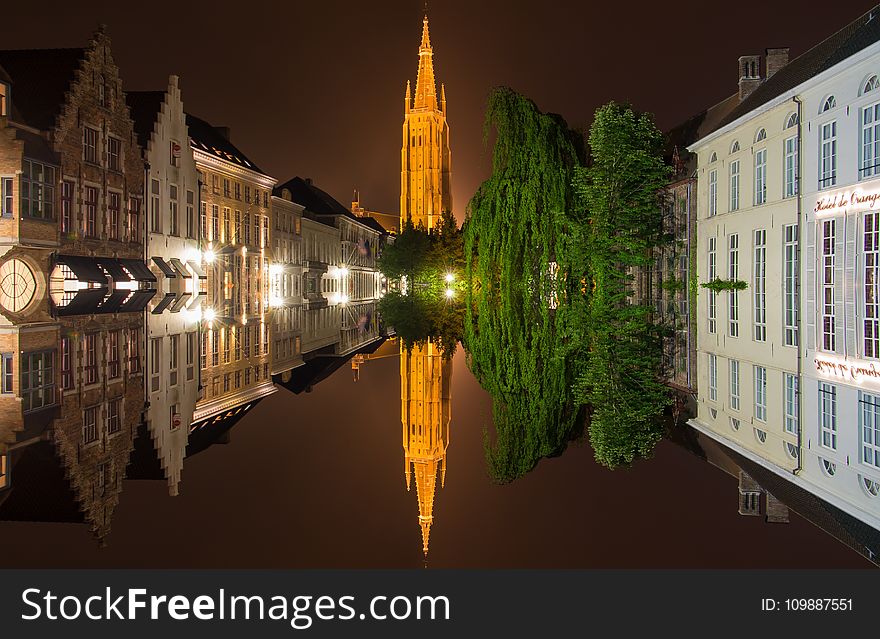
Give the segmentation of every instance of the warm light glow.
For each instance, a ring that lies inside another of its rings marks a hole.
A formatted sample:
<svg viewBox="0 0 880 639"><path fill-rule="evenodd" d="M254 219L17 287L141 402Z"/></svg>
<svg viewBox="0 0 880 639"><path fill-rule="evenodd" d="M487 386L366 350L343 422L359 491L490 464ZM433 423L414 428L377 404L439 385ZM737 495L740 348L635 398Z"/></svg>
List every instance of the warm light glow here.
<svg viewBox="0 0 880 639"><path fill-rule="evenodd" d="M271 264L269 268L269 273L273 276L277 275L281 273L283 269L282 265L277 263L275 264Z"/></svg>
<svg viewBox="0 0 880 639"><path fill-rule="evenodd" d="M197 249L193 248L188 248L185 252L184 257L184 261L192 261L197 262L201 261L201 254Z"/></svg>
<svg viewBox="0 0 880 639"><path fill-rule="evenodd" d="M450 283L454 281L454 275L451 273L447 273L445 276L445 281L448 283Z"/></svg>
<svg viewBox="0 0 880 639"><path fill-rule="evenodd" d="M214 252L211 250L205 251L204 258L205 263L209 263L209 264L214 262L215 256Z"/></svg>
<svg viewBox="0 0 880 639"><path fill-rule="evenodd" d="M454 292L453 289L447 288L445 292L447 298L451 298L454 296Z"/></svg>
<svg viewBox="0 0 880 639"><path fill-rule="evenodd" d="M340 266L337 272L338 277L343 278L347 277L349 273L348 269L344 266Z"/></svg>
<svg viewBox="0 0 880 639"><path fill-rule="evenodd" d="M247 315L243 313L241 317L241 324L243 325L247 325Z"/></svg>
<svg viewBox="0 0 880 639"><path fill-rule="evenodd" d="M241 251L243 256L247 254L247 247L242 247L242 251Z"/></svg>
<svg viewBox="0 0 880 639"><path fill-rule="evenodd" d="M206 321L211 322L215 319L216 315L215 311L213 309L209 308L205 310L203 316Z"/></svg>

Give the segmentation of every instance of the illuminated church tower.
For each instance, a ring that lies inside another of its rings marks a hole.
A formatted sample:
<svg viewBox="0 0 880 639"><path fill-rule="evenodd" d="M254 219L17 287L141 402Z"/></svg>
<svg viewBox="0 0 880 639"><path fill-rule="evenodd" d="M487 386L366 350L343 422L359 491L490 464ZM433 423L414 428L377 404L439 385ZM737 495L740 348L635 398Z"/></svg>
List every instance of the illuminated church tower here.
<svg viewBox="0 0 880 639"><path fill-rule="evenodd" d="M437 96L433 65L433 52L430 41L427 14L423 21L423 29L419 55L419 65L414 98L408 80L406 88L401 159L401 191L400 214L401 228L408 218L417 226L421 222L427 230L438 224L442 211L452 211L450 180L451 159L445 88L442 84L439 105Z"/></svg>
<svg viewBox="0 0 880 639"><path fill-rule="evenodd" d="M438 473L441 487L445 484L447 466L446 451L449 441L451 369L451 358L444 358L435 343L429 342L422 346L414 346L409 352L402 345L400 359L403 441L407 490L415 482L419 505L419 523L422 531L423 551L427 557L429 543L430 529L433 522L433 505Z"/></svg>

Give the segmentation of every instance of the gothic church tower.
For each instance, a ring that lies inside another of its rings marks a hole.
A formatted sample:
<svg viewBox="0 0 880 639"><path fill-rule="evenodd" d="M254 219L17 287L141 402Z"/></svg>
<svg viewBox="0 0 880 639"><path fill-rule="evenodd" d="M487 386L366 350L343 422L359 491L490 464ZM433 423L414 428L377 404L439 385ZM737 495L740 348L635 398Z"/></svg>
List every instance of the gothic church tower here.
<svg viewBox="0 0 880 639"><path fill-rule="evenodd" d="M400 215L401 228L406 220L410 218L417 227L421 222L427 230L438 224L442 212L452 210L450 177L451 173L451 158L445 89L442 83L439 103L437 98L433 64L433 50L430 42L428 18L425 14L419 54L419 66L414 98L408 80L406 88L401 159L401 192Z"/></svg>

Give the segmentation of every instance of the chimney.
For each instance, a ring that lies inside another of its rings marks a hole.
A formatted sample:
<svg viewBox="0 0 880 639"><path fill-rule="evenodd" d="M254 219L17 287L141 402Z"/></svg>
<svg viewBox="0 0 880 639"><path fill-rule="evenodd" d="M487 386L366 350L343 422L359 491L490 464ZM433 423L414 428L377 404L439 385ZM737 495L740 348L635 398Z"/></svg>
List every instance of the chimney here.
<svg viewBox="0 0 880 639"><path fill-rule="evenodd" d="M789 50L788 46L783 48L768 48L765 52L766 78L769 79L778 71L788 63L789 59Z"/></svg>
<svg viewBox="0 0 880 639"><path fill-rule="evenodd" d="M221 136L228 142L231 142L231 134L230 127L226 126L214 126L215 131Z"/></svg>
<svg viewBox="0 0 880 639"><path fill-rule="evenodd" d="M759 86L762 81L760 74L760 55L739 56L739 98L740 102L746 98Z"/></svg>
<svg viewBox="0 0 880 639"><path fill-rule="evenodd" d="M304 180L306 184L311 186L313 182L311 177L305 177Z"/></svg>

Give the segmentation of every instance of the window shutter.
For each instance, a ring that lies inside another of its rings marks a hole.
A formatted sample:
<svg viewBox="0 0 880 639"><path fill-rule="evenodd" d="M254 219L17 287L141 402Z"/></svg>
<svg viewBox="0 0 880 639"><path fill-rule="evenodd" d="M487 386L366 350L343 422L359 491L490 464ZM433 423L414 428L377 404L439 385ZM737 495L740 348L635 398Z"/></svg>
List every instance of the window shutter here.
<svg viewBox="0 0 880 639"><path fill-rule="evenodd" d="M815 222L805 225L804 233L805 239L805 252L806 258L803 262L805 271L805 285L803 289L803 297L805 305L805 311L803 315L803 325L806 335L799 338L806 338L806 349L811 350L816 350L816 291L817 287L816 274L816 237L818 224Z"/></svg>
<svg viewBox="0 0 880 639"><path fill-rule="evenodd" d="M844 292L844 260L846 244L846 217L837 217L835 221L834 272L834 287L835 347L835 352L841 354L845 352Z"/></svg>
<svg viewBox="0 0 880 639"><path fill-rule="evenodd" d="M845 239L846 251L844 259L844 314L846 338L846 356L856 356L862 349L858 348L856 324L856 297L855 276L857 249L857 214L846 215L845 230Z"/></svg>

